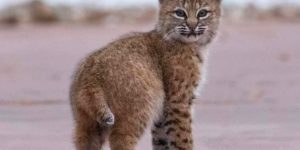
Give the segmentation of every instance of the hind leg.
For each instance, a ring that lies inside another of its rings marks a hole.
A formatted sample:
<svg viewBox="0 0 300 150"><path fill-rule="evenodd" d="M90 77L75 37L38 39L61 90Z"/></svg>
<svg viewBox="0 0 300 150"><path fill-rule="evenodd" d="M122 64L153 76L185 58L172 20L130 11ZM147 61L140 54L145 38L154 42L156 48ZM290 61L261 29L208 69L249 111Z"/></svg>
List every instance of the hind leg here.
<svg viewBox="0 0 300 150"><path fill-rule="evenodd" d="M109 140L110 142L110 146L112 150L134 150L139 140L144 132L146 128L150 118L148 117L143 117L139 118L135 118L129 119L130 118L119 120L112 130Z"/></svg>
<svg viewBox="0 0 300 150"><path fill-rule="evenodd" d="M132 101L136 102L129 106L130 107L126 106L118 109L123 111L119 113L114 113L116 117L116 121L114 126L113 126L111 131L110 138L109 138L111 150L135 150L137 143L143 134L145 130L150 122L152 120L155 118L156 114L160 109L161 111L161 100L163 100L159 97L159 98L150 99L132 100Z"/></svg>
<svg viewBox="0 0 300 150"><path fill-rule="evenodd" d="M101 150L102 148L103 143L105 142L105 138L107 134L106 131L100 128L97 122L91 119L86 115L82 114L80 114L76 121L77 122L75 132L75 140L76 150Z"/></svg>

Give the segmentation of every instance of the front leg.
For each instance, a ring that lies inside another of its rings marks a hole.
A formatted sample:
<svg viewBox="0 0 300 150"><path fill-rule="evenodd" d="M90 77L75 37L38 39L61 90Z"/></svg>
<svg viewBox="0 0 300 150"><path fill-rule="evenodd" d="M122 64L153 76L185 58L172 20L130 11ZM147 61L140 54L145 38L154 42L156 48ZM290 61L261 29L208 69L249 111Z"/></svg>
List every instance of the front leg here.
<svg viewBox="0 0 300 150"><path fill-rule="evenodd" d="M165 128L165 132L168 137L169 142L170 146L170 149L175 150L192 150L193 148L192 124L191 109L190 105L186 105L182 103L170 103L167 110L168 112L168 116L164 124Z"/></svg>
<svg viewBox="0 0 300 150"><path fill-rule="evenodd" d="M191 122L191 118L190 107L186 108L182 108L182 104L176 104L172 105L168 104L167 105L164 110L165 110L163 115L155 122L152 128L152 136L153 150L192 150L193 144L192 135Z"/></svg>
<svg viewBox="0 0 300 150"><path fill-rule="evenodd" d="M164 115L161 125L163 128L158 130L162 136L167 138L160 138L165 140L167 144L164 149L156 149L159 150L193 150L192 122L191 109L192 102L194 97L194 90L198 85L200 78L200 74L201 60L199 56L195 53L189 51L189 49L184 49L181 51L179 50L174 52L174 56L167 57L165 62L163 62L164 66L164 71L163 76L165 92ZM156 143L162 143L161 141Z"/></svg>
<svg viewBox="0 0 300 150"><path fill-rule="evenodd" d="M154 123L152 127L152 140L153 150L169 150L170 146L170 140L166 133L167 129L164 125L166 121L167 117L168 114L165 111Z"/></svg>
<svg viewBox="0 0 300 150"><path fill-rule="evenodd" d="M164 112L165 110L165 117L163 125L165 133L168 138L168 145L170 150L193 150L192 122L191 109L194 97L194 92L195 88L198 84L198 75L193 75L197 73L187 71L185 75L181 74L177 72L170 76L169 81L166 85L166 98Z"/></svg>

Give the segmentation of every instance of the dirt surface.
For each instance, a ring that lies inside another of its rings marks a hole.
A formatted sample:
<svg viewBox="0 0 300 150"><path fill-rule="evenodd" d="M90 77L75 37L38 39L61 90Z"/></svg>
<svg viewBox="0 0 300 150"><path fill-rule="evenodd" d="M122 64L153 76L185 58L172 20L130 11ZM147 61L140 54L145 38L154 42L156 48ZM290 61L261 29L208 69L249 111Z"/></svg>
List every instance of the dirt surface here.
<svg viewBox="0 0 300 150"><path fill-rule="evenodd" d="M300 106L299 102L300 96L300 24L292 24L264 22L250 22L240 24L224 23L221 28L220 36L210 49L208 73L209 79L201 98L196 101L194 126L195 150L300 150ZM72 122L70 110L68 103L68 89L72 73L76 65L83 56L130 31L148 31L154 24L140 25L130 25L120 26L108 25L50 25L46 26L26 25L14 28L0 26L0 150L40 150L73 149L72 138ZM149 132L141 141L137 149L151 150Z"/></svg>

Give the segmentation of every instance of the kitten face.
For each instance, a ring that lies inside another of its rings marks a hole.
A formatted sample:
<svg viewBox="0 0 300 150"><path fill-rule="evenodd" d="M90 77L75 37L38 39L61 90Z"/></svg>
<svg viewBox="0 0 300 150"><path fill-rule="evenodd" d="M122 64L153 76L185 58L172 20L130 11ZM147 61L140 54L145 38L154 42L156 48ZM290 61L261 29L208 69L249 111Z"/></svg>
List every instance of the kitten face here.
<svg viewBox="0 0 300 150"><path fill-rule="evenodd" d="M216 33L219 24L219 20L221 15L220 4L221 6L221 0L160 0L160 16L158 26L158 30L163 33L166 40L175 40L180 41L186 43L192 43L207 44L212 40Z"/></svg>

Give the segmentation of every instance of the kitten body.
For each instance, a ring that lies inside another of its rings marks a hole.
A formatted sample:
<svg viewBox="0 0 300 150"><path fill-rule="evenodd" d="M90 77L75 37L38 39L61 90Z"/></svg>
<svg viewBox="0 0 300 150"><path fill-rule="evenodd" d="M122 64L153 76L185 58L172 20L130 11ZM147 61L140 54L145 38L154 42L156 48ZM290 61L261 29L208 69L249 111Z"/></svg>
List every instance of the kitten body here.
<svg viewBox="0 0 300 150"><path fill-rule="evenodd" d="M196 89L200 84L205 58L203 54L216 33L219 22L220 12L220 0L160 0L160 15L159 22L155 30L145 33L140 33L120 39L91 54L81 63L76 72L72 83L70 97L76 126L75 133L75 141L77 150L92 150L101 149L104 142L109 139L111 150L134 150L135 146L147 127L152 125L153 149L158 150L189 150L193 149L192 131L191 106L194 98L194 93Z"/></svg>

